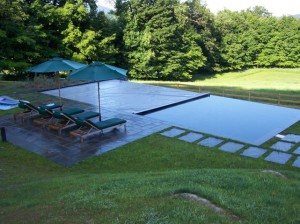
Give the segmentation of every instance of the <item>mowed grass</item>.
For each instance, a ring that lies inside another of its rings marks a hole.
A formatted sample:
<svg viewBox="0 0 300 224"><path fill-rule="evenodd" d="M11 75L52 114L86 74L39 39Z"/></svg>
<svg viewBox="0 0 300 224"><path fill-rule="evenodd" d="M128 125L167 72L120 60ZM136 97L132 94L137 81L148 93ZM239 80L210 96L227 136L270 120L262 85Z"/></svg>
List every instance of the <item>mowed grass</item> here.
<svg viewBox="0 0 300 224"><path fill-rule="evenodd" d="M68 168L62 167L40 156L10 144L0 142L0 223L173 223L296 223L300 223L299 213L300 209L300 169L287 165L281 165L264 161L260 159L253 159L220 151L216 148L208 148L192 143L188 143L175 139L164 137L159 134L155 134L98 156L81 162ZM7 88L0 88L0 94L14 96L18 98L32 99L36 102L47 100L46 96L15 87L13 82L10 87L2 83ZM228 213L220 214L200 203L179 197L179 193L192 193L209 200L217 206L222 208ZM232 81L228 76L227 81L213 80L223 78L211 77L202 82L220 82L224 86L230 86L242 81L237 81L232 73ZM287 129L284 133L300 134L300 122ZM261 172L265 170L272 170L282 173L286 177L281 177L275 174ZM280 91L280 83L271 87L270 91L275 92ZM267 148L276 140L272 139L261 147ZM12 111L0 112L0 116L12 113ZM243 86L233 88L246 88L247 81L243 81ZM286 75L285 83L290 81L291 77ZM233 219L229 214L237 215L238 219ZM299 91L295 86L290 91ZM261 81L265 82L265 77L261 76ZM284 70L283 74L287 74L289 70ZM250 76L251 70L245 72ZM265 83L264 90L269 86ZM254 89L259 89L253 84Z"/></svg>
<svg viewBox="0 0 300 224"><path fill-rule="evenodd" d="M168 87L168 84L189 84L202 86L221 87L227 88L248 90L259 91L264 91L276 93L280 93L295 94L300 95L300 68L295 69L251 69L239 72L233 72L223 73L211 75L207 75L203 74L195 75L191 82L177 82L145 81L136 81L138 82L154 84L161 83L165 83Z"/></svg>
<svg viewBox="0 0 300 224"><path fill-rule="evenodd" d="M298 169L267 162L238 156L223 152L215 148L211 149L165 137L158 134L154 134L143 139L129 144L112 151L77 164L68 168L61 167L46 159L25 150L6 143L0 143L0 219L5 223L239 223L298 223L300 219L298 212L300 208L299 198L300 174ZM238 221L225 214L219 214L207 207L199 203L177 197L182 192L192 193L209 200L229 213L239 217ZM284 174L285 178L261 171L270 169L278 171Z"/></svg>
<svg viewBox="0 0 300 224"><path fill-rule="evenodd" d="M231 87L238 87L242 89L253 90L273 90L296 91L300 91L300 69L251 69L240 72L233 72L222 74L218 74L205 78L197 79L196 76L194 83L201 85Z"/></svg>

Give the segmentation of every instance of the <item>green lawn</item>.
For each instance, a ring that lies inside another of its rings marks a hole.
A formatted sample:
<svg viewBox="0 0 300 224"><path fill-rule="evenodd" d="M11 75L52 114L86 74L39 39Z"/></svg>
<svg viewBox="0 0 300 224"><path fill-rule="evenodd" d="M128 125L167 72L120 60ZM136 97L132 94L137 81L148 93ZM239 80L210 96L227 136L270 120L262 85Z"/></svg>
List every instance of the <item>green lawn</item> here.
<svg viewBox="0 0 300 224"><path fill-rule="evenodd" d="M220 151L216 148L208 148L155 134L106 153L81 162L73 166L65 168L26 150L7 143L0 142L0 223L173 223L295 223L300 223L299 213L300 209L300 169L287 165L282 165L266 162L261 159L252 159ZM223 208L227 213L219 214L202 204L179 197L180 193L192 193L209 200L217 206ZM17 86L14 90L9 87L0 89L1 94L11 95L32 98L36 101L42 100L40 94L21 89ZM285 131L286 133L300 134L300 121ZM263 170L274 170L282 173L286 177L281 177L274 174L261 172ZM260 147L267 148L276 140L272 139ZM11 111L0 112L0 116L11 113ZM238 220L232 218L229 214L238 215ZM16 82L8 85L16 86ZM232 85L233 81L226 85ZM284 74L289 73L287 69Z"/></svg>
<svg viewBox="0 0 300 224"><path fill-rule="evenodd" d="M180 82L180 84L191 84L203 86L207 86L224 87L229 88L250 90L265 91L272 91L284 93L294 93L299 95L300 87L300 69L250 69L245 71L237 72L233 72L211 75L196 75L192 82ZM152 81L141 81L147 83L156 83L158 82ZM179 83L177 82L165 82L168 83Z"/></svg>
<svg viewBox="0 0 300 224"><path fill-rule="evenodd" d="M251 69L241 72L234 72L222 74L217 74L206 79L198 79L196 78L195 82L201 85L216 86L237 87L242 89L261 90L272 90L295 91L300 91L300 69Z"/></svg>
<svg viewBox="0 0 300 224"><path fill-rule="evenodd" d="M155 134L112 151L85 161L68 168L63 168L35 154L8 144L0 143L0 176L1 180L0 189L0 219L6 223L236 223L229 216L218 214L201 204L178 197L179 193L188 192L206 198L218 206L239 217L242 223L298 223L300 219L298 212L300 208L299 195L300 176L299 169L294 168L229 154L215 149L210 149L193 144L171 139ZM284 174L285 178L261 171L270 169L278 171Z"/></svg>

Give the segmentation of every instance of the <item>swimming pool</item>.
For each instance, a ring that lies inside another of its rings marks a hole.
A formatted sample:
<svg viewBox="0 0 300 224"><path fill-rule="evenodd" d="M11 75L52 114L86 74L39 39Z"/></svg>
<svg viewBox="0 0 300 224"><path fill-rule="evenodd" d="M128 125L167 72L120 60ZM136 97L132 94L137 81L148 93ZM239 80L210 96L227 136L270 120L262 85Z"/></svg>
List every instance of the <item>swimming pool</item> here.
<svg viewBox="0 0 300 224"><path fill-rule="evenodd" d="M213 135L231 139L255 145L260 145L295 123L300 120L300 110L247 101L211 95L212 96L208 97L172 107L145 115L145 116L161 120L175 125L184 128Z"/></svg>
<svg viewBox="0 0 300 224"><path fill-rule="evenodd" d="M261 144L300 120L300 110L252 102L217 96L212 96L167 108L159 111L159 109L193 99L209 95L205 93L197 93L175 89L142 84L125 81L112 80L110 81L101 82L101 108L105 108L110 110L128 114L137 113L147 114L143 116L154 118L172 125L200 132L206 133L239 141L255 145ZM89 84L65 88L61 88L61 96L65 98L95 105L95 111L98 105L97 83ZM57 96L58 90L51 90L43 93ZM152 112L148 114L147 111Z"/></svg>
<svg viewBox="0 0 300 224"><path fill-rule="evenodd" d="M163 87L154 86L150 85L118 80L112 80L108 81L104 81L100 83L100 88L101 108L106 108L124 113L137 113L178 103L199 97L205 97L207 93L198 93L176 89ZM97 83L92 83L88 84L64 88L61 88L61 97L93 105L98 106L98 96L97 94L98 90ZM58 94L58 90L53 90L45 91L42 93L57 96Z"/></svg>

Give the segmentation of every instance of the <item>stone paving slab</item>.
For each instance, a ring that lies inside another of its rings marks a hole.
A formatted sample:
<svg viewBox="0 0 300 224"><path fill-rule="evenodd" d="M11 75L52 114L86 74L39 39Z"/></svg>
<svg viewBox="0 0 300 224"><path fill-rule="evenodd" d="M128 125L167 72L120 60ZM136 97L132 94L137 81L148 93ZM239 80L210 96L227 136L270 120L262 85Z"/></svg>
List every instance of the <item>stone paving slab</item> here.
<svg viewBox="0 0 300 224"><path fill-rule="evenodd" d="M299 143L300 141L300 135L290 134L287 135L281 139L284 141L286 141L295 143Z"/></svg>
<svg viewBox="0 0 300 224"><path fill-rule="evenodd" d="M289 151L295 144L281 141L279 141L277 142L270 147L273 149L274 149L285 152Z"/></svg>
<svg viewBox="0 0 300 224"><path fill-rule="evenodd" d="M232 142L228 142L218 148L220 149L220 150L232 153L234 153L243 148L245 145L237 143Z"/></svg>
<svg viewBox="0 0 300 224"><path fill-rule="evenodd" d="M195 141L200 139L204 136L202 134L196 133L190 132L192 133L189 133L185 135L180 137L179 139L190 143L192 142L196 142Z"/></svg>
<svg viewBox="0 0 300 224"><path fill-rule="evenodd" d="M115 80L110 80L100 82L100 90L101 92L100 97L101 107L106 108L124 113L131 114L137 112L159 107L187 100L204 94L202 93L193 92L179 89L163 87L127 81ZM98 105L97 82L64 88L60 89L61 96L71 100L78 101L92 105ZM42 93L54 96L58 96L58 89L45 91Z"/></svg>
<svg viewBox="0 0 300 224"><path fill-rule="evenodd" d="M217 138L211 137L207 137L209 138L206 138L198 143L200 145L208 147L214 147L218 145L224 141L224 140Z"/></svg>
<svg viewBox="0 0 300 224"><path fill-rule="evenodd" d="M69 130L63 131L61 137L54 131L47 131L47 129L32 124L32 121L28 120L22 125L20 122L14 123L12 115L0 117L0 125L5 127L8 142L26 149L49 159L63 166L69 166L86 159L103 153L137 140L170 127L170 125L164 122L155 119L144 117L138 115L122 113L102 108L101 111L103 120L104 119L115 117L121 118L127 120L127 128L120 127L112 131L106 131L103 133L84 139L84 142L81 144L78 138L69 137ZM83 108L87 111L96 111L98 110L97 106L75 102L71 102L71 104L65 104L64 108L77 107Z"/></svg>
<svg viewBox="0 0 300 224"><path fill-rule="evenodd" d="M181 129L175 128L173 128L169 130L162 133L160 134L167 137L174 137L184 133L186 131Z"/></svg>
<svg viewBox="0 0 300 224"><path fill-rule="evenodd" d="M300 156L298 156L292 165L292 166L300 168Z"/></svg>
<svg viewBox="0 0 300 224"><path fill-rule="evenodd" d="M275 163L284 164L288 162L288 161L292 156L293 155L281 152L274 152L276 151L273 152L264 159L266 161L274 162Z"/></svg>
<svg viewBox="0 0 300 224"><path fill-rule="evenodd" d="M258 158L264 154L266 151L267 153L267 150L256 147L250 147L248 148L242 153L239 155L246 156L254 158Z"/></svg>
<svg viewBox="0 0 300 224"><path fill-rule="evenodd" d="M300 146L292 153L300 155Z"/></svg>

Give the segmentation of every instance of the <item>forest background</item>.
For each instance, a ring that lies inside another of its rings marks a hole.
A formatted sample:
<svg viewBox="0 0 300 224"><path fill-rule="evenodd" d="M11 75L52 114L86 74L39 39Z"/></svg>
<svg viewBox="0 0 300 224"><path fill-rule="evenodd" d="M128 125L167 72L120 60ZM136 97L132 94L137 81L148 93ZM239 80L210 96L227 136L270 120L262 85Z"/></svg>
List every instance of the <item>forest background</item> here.
<svg viewBox="0 0 300 224"><path fill-rule="evenodd" d="M129 70L129 78L149 80L190 80L194 74L243 70L250 68L291 68L300 67L300 19L291 16L275 17L263 7L259 6L240 11L222 10L216 16L199 0L190 0L183 2L176 0L116 0L115 9L108 14L98 10L95 0L0 0L0 75L5 79L17 79L24 75L26 69L33 65L44 61L55 56L63 57L85 63L90 63L96 60L115 65Z"/></svg>

